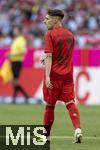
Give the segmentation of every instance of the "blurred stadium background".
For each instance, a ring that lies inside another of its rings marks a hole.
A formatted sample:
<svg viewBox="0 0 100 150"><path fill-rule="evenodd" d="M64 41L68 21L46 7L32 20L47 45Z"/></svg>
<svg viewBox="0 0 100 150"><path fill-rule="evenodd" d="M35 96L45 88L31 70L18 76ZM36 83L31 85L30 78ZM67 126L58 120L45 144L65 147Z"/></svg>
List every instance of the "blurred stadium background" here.
<svg viewBox="0 0 100 150"><path fill-rule="evenodd" d="M66 145L70 150L74 148L76 150L80 149L89 150L100 149L100 132L99 128L100 124L100 78L100 1L98 0L49 0L0 0L0 69L6 59L6 54L9 50L13 39L12 33L14 26L21 25L23 29L24 34L26 34L28 43L27 50L23 64L23 69L21 73L20 80L21 84L29 94L30 98L28 100L30 104L39 104L43 103L42 93L43 73L43 67L40 61L43 56L44 39L44 34L47 30L43 22L44 17L46 13L46 8L58 8L64 10L65 14L64 25L71 30L74 34L76 39L75 42L75 46L73 55L74 69L74 76L76 96L76 101L79 106L81 112L82 120L82 126L85 133L86 138L82 148L79 149L78 146L72 147L72 145ZM12 94L13 90L11 82L5 84L0 76L0 124L35 124L42 123L42 113L44 105L36 106L38 105L12 105ZM56 112L58 115L56 118L55 124L53 128L53 135L67 135L67 142L71 141L72 131L72 127L70 121L67 122L67 128L64 123L65 119L61 114L65 114L62 106L58 106ZM24 103L24 99L20 93L16 99L16 103ZM54 150L59 150L59 139L58 137L58 141L54 141ZM62 148L63 150L66 143L62 138L63 145ZM62 116L62 125L59 119L59 115ZM1 105L5 103L9 104L11 105ZM88 105L93 105L91 107ZM59 126L59 131L57 130Z"/></svg>

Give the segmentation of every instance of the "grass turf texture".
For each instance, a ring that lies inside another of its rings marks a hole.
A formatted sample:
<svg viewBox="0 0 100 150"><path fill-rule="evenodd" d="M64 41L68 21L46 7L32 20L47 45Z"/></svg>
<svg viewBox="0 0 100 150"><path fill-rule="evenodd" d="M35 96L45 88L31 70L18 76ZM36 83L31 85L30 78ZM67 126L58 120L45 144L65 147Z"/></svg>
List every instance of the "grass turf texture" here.
<svg viewBox="0 0 100 150"><path fill-rule="evenodd" d="M80 144L72 144L74 131L73 132L73 127L70 119L66 110L65 106L61 106L57 105L55 111L55 120L54 124L52 128L51 137L51 150L75 150L100 150L100 106L79 106L79 108L81 115L81 121L83 133L83 142ZM1 103L0 108L0 125L9 125L7 124L14 125L31 125L42 124L43 117L44 105L2 105Z"/></svg>

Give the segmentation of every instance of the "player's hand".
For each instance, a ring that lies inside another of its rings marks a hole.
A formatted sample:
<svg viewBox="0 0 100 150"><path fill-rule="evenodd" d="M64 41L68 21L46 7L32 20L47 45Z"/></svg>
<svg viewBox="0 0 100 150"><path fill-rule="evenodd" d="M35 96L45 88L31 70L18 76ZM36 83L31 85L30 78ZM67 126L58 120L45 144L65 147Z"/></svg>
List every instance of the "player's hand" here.
<svg viewBox="0 0 100 150"><path fill-rule="evenodd" d="M53 87L53 86L50 81L50 77L46 77L46 86L48 89L52 89Z"/></svg>
<svg viewBox="0 0 100 150"><path fill-rule="evenodd" d="M45 59L42 59L41 62L44 66L45 64Z"/></svg>

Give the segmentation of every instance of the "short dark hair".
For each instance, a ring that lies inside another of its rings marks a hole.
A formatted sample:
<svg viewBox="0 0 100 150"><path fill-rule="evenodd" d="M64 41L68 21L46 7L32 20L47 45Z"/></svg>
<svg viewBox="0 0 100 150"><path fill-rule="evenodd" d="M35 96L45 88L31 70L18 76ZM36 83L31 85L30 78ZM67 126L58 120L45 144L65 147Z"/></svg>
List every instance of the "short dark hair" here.
<svg viewBox="0 0 100 150"><path fill-rule="evenodd" d="M18 25L13 26L13 29L16 28L21 32L22 30L22 26Z"/></svg>
<svg viewBox="0 0 100 150"><path fill-rule="evenodd" d="M61 17L62 20L64 16L64 15L63 11L58 9L48 9L48 10L47 14L51 16L56 16Z"/></svg>

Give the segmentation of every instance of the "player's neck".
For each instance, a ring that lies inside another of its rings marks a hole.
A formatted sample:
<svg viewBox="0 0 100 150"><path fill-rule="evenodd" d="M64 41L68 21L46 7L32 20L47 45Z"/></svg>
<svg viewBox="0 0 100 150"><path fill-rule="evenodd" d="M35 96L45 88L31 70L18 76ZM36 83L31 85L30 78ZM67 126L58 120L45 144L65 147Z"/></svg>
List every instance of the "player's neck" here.
<svg viewBox="0 0 100 150"><path fill-rule="evenodd" d="M57 28L62 27L64 26L60 23L56 24L55 24L53 28Z"/></svg>

